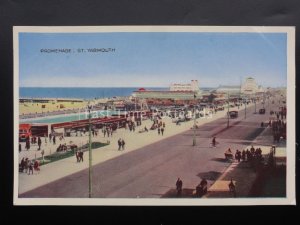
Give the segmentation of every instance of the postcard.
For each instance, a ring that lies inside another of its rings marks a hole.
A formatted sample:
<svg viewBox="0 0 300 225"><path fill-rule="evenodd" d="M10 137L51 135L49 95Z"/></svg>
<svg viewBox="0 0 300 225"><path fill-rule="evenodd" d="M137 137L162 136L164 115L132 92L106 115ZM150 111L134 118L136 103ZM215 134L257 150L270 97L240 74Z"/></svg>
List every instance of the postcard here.
<svg viewBox="0 0 300 225"><path fill-rule="evenodd" d="M90 26L60 27L16 26L13 31L14 45L14 205L180 205L192 206L203 205L296 205L295 194L295 27L236 27L204 26Z"/></svg>

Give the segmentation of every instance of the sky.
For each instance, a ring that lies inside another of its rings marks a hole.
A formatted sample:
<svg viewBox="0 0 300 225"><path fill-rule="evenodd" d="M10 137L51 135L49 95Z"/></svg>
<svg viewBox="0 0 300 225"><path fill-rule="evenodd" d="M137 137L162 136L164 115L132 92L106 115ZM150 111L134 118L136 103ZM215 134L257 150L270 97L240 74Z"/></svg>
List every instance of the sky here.
<svg viewBox="0 0 300 225"><path fill-rule="evenodd" d="M147 32L143 33L127 32L120 32L116 33L19 33L19 79L21 87L167 87L172 83L188 83L192 80L198 80L200 87L216 87L220 85L239 85L241 81L250 76L254 78L258 84L267 87L273 87L286 86L287 76L287 56L286 51L287 37L285 33L199 33L187 32L181 33ZM50 53L40 52L44 49L71 49L71 53ZM107 52L88 52L88 49L115 49ZM84 50L78 53L78 49Z"/></svg>

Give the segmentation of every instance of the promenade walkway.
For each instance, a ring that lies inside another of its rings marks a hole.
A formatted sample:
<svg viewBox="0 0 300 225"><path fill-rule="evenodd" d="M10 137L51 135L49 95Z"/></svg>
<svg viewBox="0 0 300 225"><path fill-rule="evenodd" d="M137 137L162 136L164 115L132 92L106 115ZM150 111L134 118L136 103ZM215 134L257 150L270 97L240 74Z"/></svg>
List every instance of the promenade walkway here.
<svg viewBox="0 0 300 225"><path fill-rule="evenodd" d="M139 129L143 129L145 126L149 129L152 122L149 120L143 121L142 126L136 127L135 133L128 130L120 129L115 132L112 137L104 138L102 132L93 138L93 141L105 142L110 141L110 145L109 145L93 150L93 165L100 163L138 149L145 146L156 142L175 135L190 129L193 125L193 121L183 122L179 126L172 122L171 118L162 118L166 125L164 136L158 135L157 130L142 133L138 133ZM41 166L41 170L39 174L29 175L25 173L19 173L19 195L35 188L82 170L88 168L88 153L84 152L84 163L77 163L75 156L64 159ZM88 139L87 132L85 137L66 137L65 140L59 141L54 145L47 140L47 144L45 144L43 139L42 149L44 149L46 156L54 152L60 143L70 143L70 141L79 146L87 143ZM227 110L223 111L219 111L210 118L201 118L197 119L197 125L201 125L226 116ZM31 151L22 151L19 155L19 162L24 156L33 159L36 157L41 157L41 151L36 151L37 147L33 145ZM120 138L124 139L126 143L124 151L118 151L117 140ZM233 108L230 110L238 110L237 108ZM242 107L240 110L244 110Z"/></svg>

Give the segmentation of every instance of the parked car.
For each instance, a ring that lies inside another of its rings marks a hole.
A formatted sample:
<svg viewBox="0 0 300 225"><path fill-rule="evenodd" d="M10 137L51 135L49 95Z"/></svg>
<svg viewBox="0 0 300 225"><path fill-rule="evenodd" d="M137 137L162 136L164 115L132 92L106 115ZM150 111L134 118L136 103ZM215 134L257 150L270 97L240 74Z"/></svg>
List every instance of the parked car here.
<svg viewBox="0 0 300 225"><path fill-rule="evenodd" d="M233 119L238 117L238 111L232 111L228 112L230 118Z"/></svg>
<svg viewBox="0 0 300 225"><path fill-rule="evenodd" d="M259 109L259 114L265 114L265 109Z"/></svg>

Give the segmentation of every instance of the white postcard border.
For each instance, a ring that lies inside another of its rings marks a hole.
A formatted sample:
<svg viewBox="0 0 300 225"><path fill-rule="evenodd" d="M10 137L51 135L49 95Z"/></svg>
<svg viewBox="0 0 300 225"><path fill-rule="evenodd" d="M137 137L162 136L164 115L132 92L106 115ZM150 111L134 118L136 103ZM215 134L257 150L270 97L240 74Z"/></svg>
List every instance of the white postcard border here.
<svg viewBox="0 0 300 225"><path fill-rule="evenodd" d="M216 205L296 205L295 190L295 150L295 131L296 133L295 121L295 27L286 27L240 26L72 26L14 26L13 29L14 79L14 149L14 184L13 201L15 205L122 205L159 206L177 206L181 205L186 206L196 206L205 205L209 206ZM18 198L18 137L19 115L19 32L42 33L81 33L104 32L206 32L259 33L287 33L287 128L287 197L285 198L234 198L218 199L214 198L188 199L157 199L143 198L139 199L123 198L26 198Z"/></svg>

